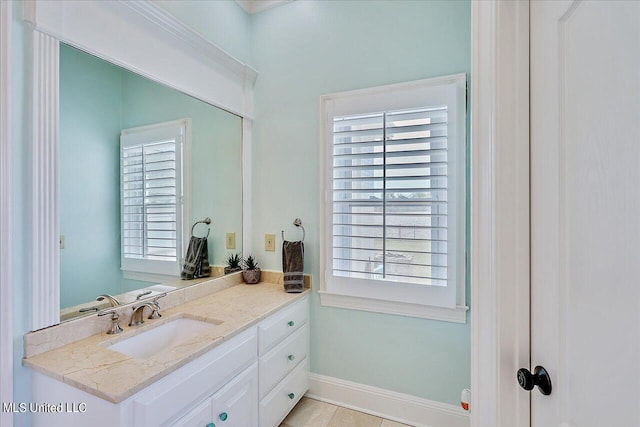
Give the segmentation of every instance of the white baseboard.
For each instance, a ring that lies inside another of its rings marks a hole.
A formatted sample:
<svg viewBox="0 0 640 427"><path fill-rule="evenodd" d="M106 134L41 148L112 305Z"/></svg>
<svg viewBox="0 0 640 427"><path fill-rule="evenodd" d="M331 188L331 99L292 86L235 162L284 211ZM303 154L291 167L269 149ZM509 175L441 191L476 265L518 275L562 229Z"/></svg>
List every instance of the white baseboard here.
<svg viewBox="0 0 640 427"><path fill-rule="evenodd" d="M318 400L381 417L398 422L421 427L470 427L469 414L460 407L366 385L356 383L322 375L309 373L310 387L305 396Z"/></svg>

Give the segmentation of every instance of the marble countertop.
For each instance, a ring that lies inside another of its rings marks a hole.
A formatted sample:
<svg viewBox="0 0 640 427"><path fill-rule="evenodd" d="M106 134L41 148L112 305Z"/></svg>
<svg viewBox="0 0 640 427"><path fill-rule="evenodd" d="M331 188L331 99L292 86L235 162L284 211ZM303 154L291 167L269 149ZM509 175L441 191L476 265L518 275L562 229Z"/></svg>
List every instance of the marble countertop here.
<svg viewBox="0 0 640 427"><path fill-rule="evenodd" d="M160 319L146 320L143 326L133 327L121 323L125 332L115 335L109 335L104 332L31 357L23 358L23 365L113 403L120 402L232 337L252 326L281 308L308 294L309 289L297 294L284 293L282 284L261 282L255 285L239 284L212 294L163 311ZM180 317L185 317L218 324L211 332L201 334L180 345L145 359L140 359L105 348L110 345Z"/></svg>

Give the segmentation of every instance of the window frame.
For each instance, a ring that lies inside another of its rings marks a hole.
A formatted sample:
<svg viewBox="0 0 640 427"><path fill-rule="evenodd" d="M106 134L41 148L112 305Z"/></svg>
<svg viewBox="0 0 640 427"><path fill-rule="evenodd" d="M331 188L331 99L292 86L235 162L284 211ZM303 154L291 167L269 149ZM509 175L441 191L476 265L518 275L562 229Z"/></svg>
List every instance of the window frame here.
<svg viewBox="0 0 640 427"><path fill-rule="evenodd" d="M320 187L320 220L321 226L320 289L320 305L440 320L466 324L466 307L465 252L466 184L465 180L466 164L465 154L466 140L466 73L452 75L324 95L320 98ZM448 255L447 287L432 286L397 282L333 276L333 117L426 107L444 104L448 107L447 143L448 237Z"/></svg>
<svg viewBox="0 0 640 427"><path fill-rule="evenodd" d="M125 278L144 280L152 277L156 280L160 277L179 277L183 262L189 230L188 218L190 218L190 181L189 176L190 164L190 151L192 124L190 117L181 119L121 130L120 153L120 219L121 241L120 247L121 263L121 269ZM176 141L176 186L182 190L177 194L176 231L176 261L128 258L124 257L124 228L123 173L122 164L124 143L121 139L126 136L137 138L146 133L156 139L170 138L181 133L180 141Z"/></svg>

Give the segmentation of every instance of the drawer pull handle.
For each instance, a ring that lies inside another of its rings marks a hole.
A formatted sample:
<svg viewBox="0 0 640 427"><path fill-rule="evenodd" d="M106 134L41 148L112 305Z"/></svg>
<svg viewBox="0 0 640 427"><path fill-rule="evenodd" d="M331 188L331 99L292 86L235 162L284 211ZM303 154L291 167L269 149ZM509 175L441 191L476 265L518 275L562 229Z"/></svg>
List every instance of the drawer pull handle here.
<svg viewBox="0 0 640 427"><path fill-rule="evenodd" d="M288 324L288 326L293 327L295 323L293 322L295 321L289 321Z"/></svg>
<svg viewBox="0 0 640 427"><path fill-rule="evenodd" d="M288 355L288 360L292 361L296 358L295 357L294 355Z"/></svg>
<svg viewBox="0 0 640 427"><path fill-rule="evenodd" d="M228 417L228 414L225 412L224 412L220 414L219 417L222 421L226 421Z"/></svg>
<svg viewBox="0 0 640 427"><path fill-rule="evenodd" d="M209 423L205 426L208 427L215 427L215 424L213 423Z"/></svg>
<svg viewBox="0 0 640 427"><path fill-rule="evenodd" d="M288 396L292 401L295 397L295 394L293 393L289 393Z"/></svg>

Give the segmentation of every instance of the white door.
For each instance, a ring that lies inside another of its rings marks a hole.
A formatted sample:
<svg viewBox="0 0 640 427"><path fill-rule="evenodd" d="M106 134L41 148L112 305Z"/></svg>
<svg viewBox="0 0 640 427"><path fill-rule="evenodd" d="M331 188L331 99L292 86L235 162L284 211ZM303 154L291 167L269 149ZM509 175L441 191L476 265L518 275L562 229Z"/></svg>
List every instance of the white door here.
<svg viewBox="0 0 640 427"><path fill-rule="evenodd" d="M532 0L531 5L531 276L531 366L542 365L551 373L552 393L546 397L537 390L532 390L532 427L640 427L640 1L544 1Z"/></svg>

